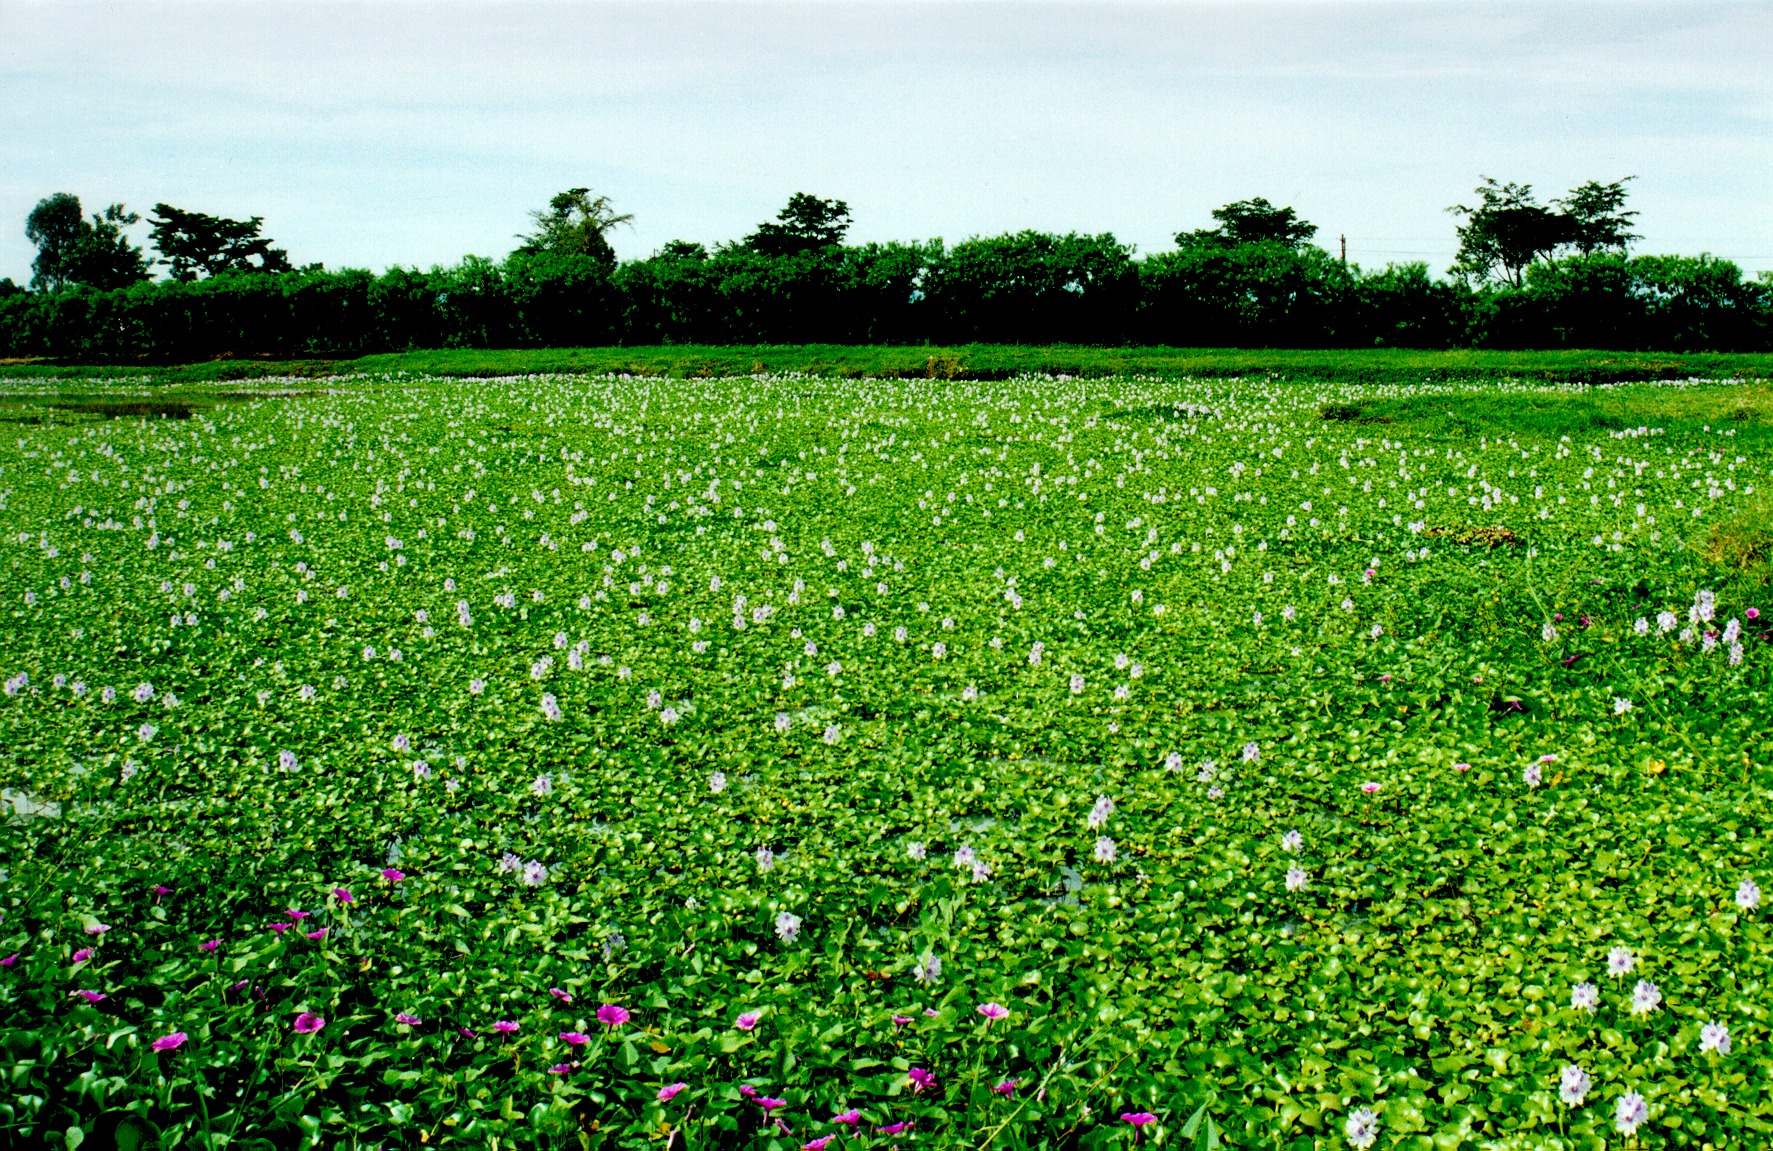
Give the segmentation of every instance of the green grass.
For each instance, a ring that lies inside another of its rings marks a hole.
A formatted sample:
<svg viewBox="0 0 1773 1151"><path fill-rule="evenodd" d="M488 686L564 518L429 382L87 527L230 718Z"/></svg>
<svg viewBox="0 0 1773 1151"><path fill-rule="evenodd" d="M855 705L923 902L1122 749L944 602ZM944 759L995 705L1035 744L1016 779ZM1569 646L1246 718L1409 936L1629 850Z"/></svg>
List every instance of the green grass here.
<svg viewBox="0 0 1773 1151"><path fill-rule="evenodd" d="M315 377L345 372L403 372L448 377L564 373L616 373L683 378L794 372L840 377L939 378L999 380L1026 373L1099 377L1121 375L1212 378L1261 375L1355 383L1404 383L1508 378L1592 383L1685 378L1773 378L1773 354L1476 351L1106 348L979 345L947 347L814 346L778 347L666 347L423 351L340 360L224 360L188 365L90 365L21 361L0 365L0 376L52 379L105 378L123 371L166 383L227 381L277 376Z"/></svg>

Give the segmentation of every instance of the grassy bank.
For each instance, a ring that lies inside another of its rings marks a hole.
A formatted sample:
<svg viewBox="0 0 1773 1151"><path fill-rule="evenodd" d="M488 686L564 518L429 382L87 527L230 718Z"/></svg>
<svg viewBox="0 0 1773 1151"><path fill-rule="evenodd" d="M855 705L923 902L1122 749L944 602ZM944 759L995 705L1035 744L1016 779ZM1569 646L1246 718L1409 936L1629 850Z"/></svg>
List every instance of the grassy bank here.
<svg viewBox="0 0 1773 1151"><path fill-rule="evenodd" d="M408 372L455 377L549 373L616 373L683 378L773 372L798 372L846 377L1003 379L1022 373L1219 377L1272 374L1284 377L1358 383L1398 383L1509 378L1600 383L1685 378L1773 378L1773 354L1366 349L1352 350L1123 348L974 345L954 347L801 345L789 346L675 346L486 350L430 350L338 360L221 360L192 364L76 364L41 360L0 362L0 378L92 379L138 374L160 383L189 383L292 376L313 377L355 372Z"/></svg>

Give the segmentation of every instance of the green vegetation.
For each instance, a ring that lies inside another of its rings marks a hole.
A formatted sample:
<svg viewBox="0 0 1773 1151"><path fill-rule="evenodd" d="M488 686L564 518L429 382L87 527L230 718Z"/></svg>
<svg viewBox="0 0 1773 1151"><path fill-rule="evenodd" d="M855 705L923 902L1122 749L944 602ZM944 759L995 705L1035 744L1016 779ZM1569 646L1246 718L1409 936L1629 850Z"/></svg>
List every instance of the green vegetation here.
<svg viewBox="0 0 1773 1151"><path fill-rule="evenodd" d="M1598 384L1677 379L1765 379L1773 376L1773 355L1753 353L1623 353L1600 351L1505 352L1474 350L1428 351L1402 349L1344 350L1031 347L997 345L919 346L748 345L738 346L669 345L665 346L486 350L453 349L374 355L351 359L226 359L178 365L71 364L42 360L0 361L0 370L16 379L77 381L127 378L157 385L287 377L312 378L358 373L480 377L550 374L623 374L695 379L767 372L851 377L1003 380L1022 373L1095 378L1122 375L1204 379L1249 376L1358 384L1407 384L1425 382L1518 380Z"/></svg>
<svg viewBox="0 0 1773 1151"><path fill-rule="evenodd" d="M1633 255L1624 181L1586 183L1544 207L1526 186L1485 179L1476 206L1458 206L1460 255L1444 280L1420 262L1363 269L1310 242L1319 229L1292 210L1256 196L1213 209L1214 228L1177 231L1174 250L1140 254L1111 234L1021 232L945 241L846 244L852 217L846 202L797 192L778 215L741 239L712 245L676 239L646 258L619 262L608 234L632 219L587 187L568 189L532 215L535 227L503 261L469 255L453 267L328 270L315 264L296 270L260 231L260 218L237 221L157 205L152 236L172 279L151 281L150 262L120 229L135 218L122 210L83 223L78 199L66 193L44 200L31 217L54 216L56 228L30 231L41 247L33 293L0 281L0 355L83 362L168 364L216 358L335 359L427 349L464 349L835 344L884 346L1054 343L1106 347L1618 349L1641 352L1773 352L1773 278L1745 278L1738 265L1708 256Z"/></svg>
<svg viewBox="0 0 1773 1151"><path fill-rule="evenodd" d="M1609 385L1456 379L1496 364L1385 354L1354 385L1313 375L1364 357L1298 356L1292 378L831 378L770 364L757 375L437 378L412 372L232 384L12 379L0 404L0 555L9 572L1 649L0 1138L12 1146L625 1148L1106 1147L1731 1147L1764 1145L1773 1129L1768 913L1769 463L1773 461L1773 388L1761 379ZM644 363L681 371L775 350L648 350ZM899 349L783 349L806 364L879 364ZM955 348L955 363L1013 367L1057 351ZM534 356L459 352L433 361L464 372ZM1599 359L1531 358L1564 378Z"/></svg>

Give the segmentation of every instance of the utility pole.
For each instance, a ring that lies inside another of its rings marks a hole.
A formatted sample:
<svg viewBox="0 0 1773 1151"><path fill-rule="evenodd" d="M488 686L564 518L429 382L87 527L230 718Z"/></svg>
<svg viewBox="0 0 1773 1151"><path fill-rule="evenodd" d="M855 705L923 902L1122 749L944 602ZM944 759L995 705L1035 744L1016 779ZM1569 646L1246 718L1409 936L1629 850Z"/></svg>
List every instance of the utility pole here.
<svg viewBox="0 0 1773 1151"><path fill-rule="evenodd" d="M1346 235L1343 234L1339 236L1340 242L1340 248L1341 262L1345 267L1347 263L1346 244Z"/></svg>

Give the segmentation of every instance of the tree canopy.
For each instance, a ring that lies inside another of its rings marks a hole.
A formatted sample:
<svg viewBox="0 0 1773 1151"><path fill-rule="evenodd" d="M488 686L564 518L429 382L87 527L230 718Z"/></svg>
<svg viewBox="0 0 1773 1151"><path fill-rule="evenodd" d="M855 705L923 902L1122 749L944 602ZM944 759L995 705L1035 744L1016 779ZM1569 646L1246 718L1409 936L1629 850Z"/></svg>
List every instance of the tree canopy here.
<svg viewBox="0 0 1773 1151"><path fill-rule="evenodd" d="M522 255L555 255L588 256L612 271L618 260L607 236L611 228L632 222L633 214L617 214L607 195L593 195L590 188L578 187L557 194L551 198L547 209L530 213L537 227L535 232L517 237L522 241L515 253Z"/></svg>
<svg viewBox="0 0 1773 1151"><path fill-rule="evenodd" d="M26 218L25 235L39 250L33 262L32 288L52 291L79 285L104 290L122 287L148 278L148 265L141 248L131 243L123 230L141 219L118 202L86 219L78 196L68 193L56 193L39 201Z"/></svg>
<svg viewBox="0 0 1773 1151"><path fill-rule="evenodd" d="M271 247L274 241L261 235L262 217L255 216L243 221L183 210L164 203L157 203L149 220L151 238L174 280L191 281L199 277L248 272L280 272L292 270L285 251Z"/></svg>
<svg viewBox="0 0 1773 1151"><path fill-rule="evenodd" d="M1292 207L1277 207L1261 196L1233 202L1212 211L1211 215L1220 222L1217 227L1177 233L1175 239L1179 247L1210 246L1235 246L1259 243L1276 243L1288 248L1298 248L1308 242L1318 231L1317 227L1299 217Z"/></svg>
<svg viewBox="0 0 1773 1151"><path fill-rule="evenodd" d="M852 222L847 204L838 198L828 200L806 193L795 193L773 222L766 222L744 240L746 246L764 255L792 255L841 244Z"/></svg>
<svg viewBox="0 0 1773 1151"><path fill-rule="evenodd" d="M1480 200L1474 205L1455 205L1447 210L1466 220L1456 230L1461 245L1451 272L1473 282L1496 279L1515 287L1523 286L1526 269L1567 249L1587 255L1606 250L1626 251L1629 241L1638 237L1628 229L1637 212L1623 210L1629 177L1606 184L1590 180L1548 206L1537 203L1530 185L1501 182L1486 176L1476 190Z"/></svg>

